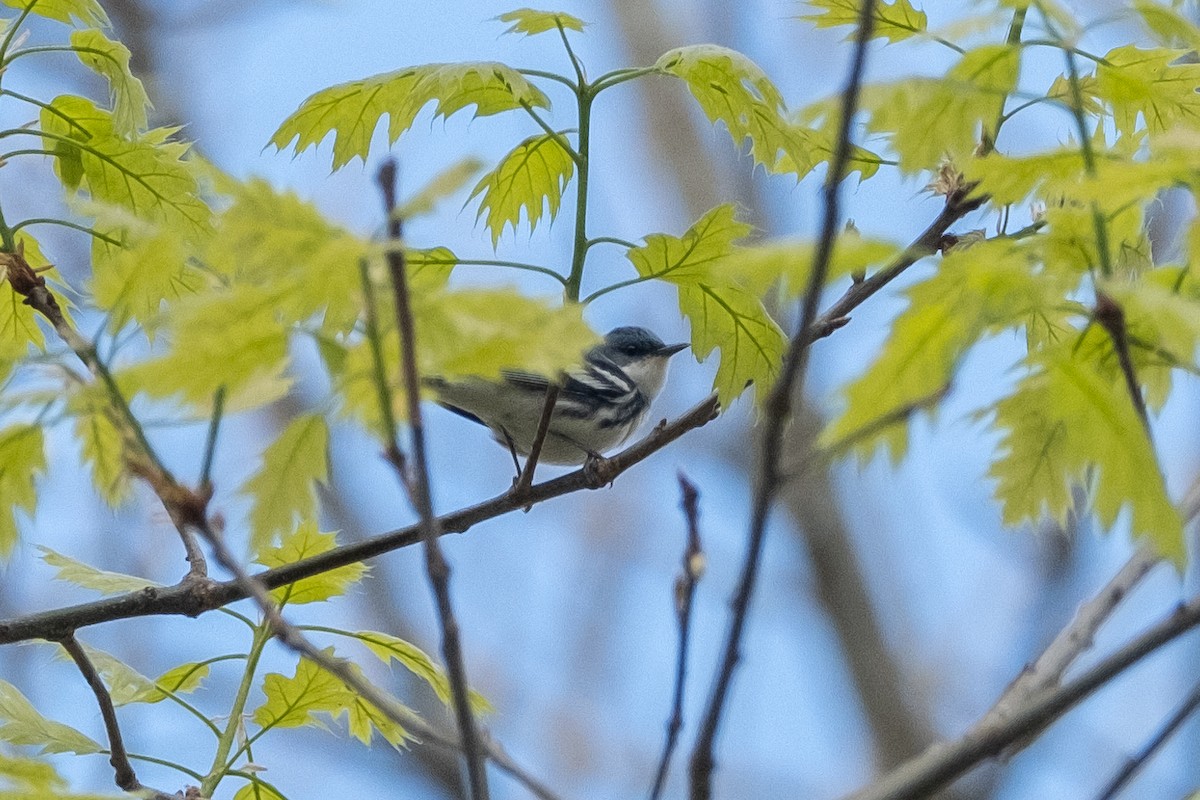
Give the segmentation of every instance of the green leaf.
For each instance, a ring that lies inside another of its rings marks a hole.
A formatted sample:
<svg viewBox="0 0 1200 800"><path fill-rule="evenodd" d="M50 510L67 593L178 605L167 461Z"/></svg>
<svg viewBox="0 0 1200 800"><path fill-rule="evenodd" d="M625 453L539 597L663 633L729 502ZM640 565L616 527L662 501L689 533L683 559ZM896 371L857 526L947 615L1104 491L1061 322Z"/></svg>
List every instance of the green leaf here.
<svg viewBox="0 0 1200 800"><path fill-rule="evenodd" d="M298 661L295 673L291 678L277 672L264 675L262 686L264 701L252 714L253 721L264 728L313 726L324 727L323 723L314 715L319 712L333 713L344 706L348 691L342 682L310 660L302 658Z"/></svg>
<svg viewBox="0 0 1200 800"><path fill-rule="evenodd" d="M75 437L79 441L83 460L90 466L94 484L100 497L114 509L122 505L130 496L130 475L126 468L125 455L125 444L121 433L109 416L111 401L105 392L95 383L72 393L68 407L75 418Z"/></svg>
<svg viewBox="0 0 1200 800"><path fill-rule="evenodd" d="M890 4L881 0L874 7L874 24L872 38L886 38L891 44L927 32L927 15L922 11L915 9L909 0L897 0ZM861 7L858 0L808 0L808 5L824 13L801 15L799 19L810 21L818 28L835 27L849 25L857 27ZM846 39L854 38L853 31Z"/></svg>
<svg viewBox="0 0 1200 800"><path fill-rule="evenodd" d="M360 309L359 261L372 253L369 244L342 227L328 221L318 208L289 192L279 192L262 179L253 179L230 188L235 201L218 219L217 231L204 248L201 259L215 270L242 285L251 284L277 297L276 311L281 322L296 323L320 315L326 332L346 333L355 325Z"/></svg>
<svg viewBox="0 0 1200 800"><path fill-rule="evenodd" d="M630 249L627 255L641 276L665 280L679 287L680 311L691 323L692 353L702 362L716 349L720 349L721 357L714 383L722 405L726 407L752 383L757 385L760 398L777 376L787 340L757 297L735 283L738 276L720 268L735 251L734 243L748 234L752 227L736 220L734 206L727 204L711 209L681 237L653 233L645 238L646 245Z"/></svg>
<svg viewBox="0 0 1200 800"><path fill-rule="evenodd" d="M0 557L6 557L11 553L18 540L16 513L20 511L33 515L38 498L34 478L46 468L42 430L34 425L16 425L0 430L0 495L5 507L0 513Z"/></svg>
<svg viewBox="0 0 1200 800"><path fill-rule="evenodd" d="M425 249L404 248L409 284L415 293L424 293L446 286L454 267L459 263L459 258L447 247L436 247Z"/></svg>
<svg viewBox="0 0 1200 800"><path fill-rule="evenodd" d="M1139 117L1152 135L1162 133L1177 125L1186 125L1193 128L1200 124L1200 95L1195 90L1200 84L1200 64L1176 63L1187 51L1161 48L1155 49L1141 49L1131 44L1111 50L1096 68L1097 94L1112 107L1114 123L1120 133L1133 134L1138 128Z"/></svg>
<svg viewBox="0 0 1200 800"><path fill-rule="evenodd" d="M394 746L399 746L408 738L404 729L387 718L379 710L350 690L338 679L307 659L300 659L294 676L289 677L276 673L265 675L262 689L267 700L253 713L253 720L265 729L273 727L326 726L316 714L323 713L335 719L346 712L350 733L365 744L370 744L373 732L377 731ZM361 676L358 666L349 664L352 670ZM333 656L333 649L327 649L326 653Z"/></svg>
<svg viewBox="0 0 1200 800"><path fill-rule="evenodd" d="M749 153L770 172L795 173L798 178L804 176L826 157L822 152L821 142L809 131L793 123L780 92L761 69L746 56L736 51L715 45L694 45L667 51L654 65L660 72L683 79L710 122L724 123L736 147L742 147L749 139Z"/></svg>
<svg viewBox="0 0 1200 800"><path fill-rule="evenodd" d="M169 670L157 679L152 680L111 654L82 643L83 648L107 687L114 705L121 706L136 703L154 704L166 699L170 693L177 694L189 693L199 688L210 670L209 664L184 664ZM69 658L65 651L60 651L60 657Z"/></svg>
<svg viewBox="0 0 1200 800"><path fill-rule="evenodd" d="M646 245L629 249L626 255L642 277L651 277L676 282L689 282L711 277L713 266L732 253L735 242L748 236L753 230L752 225L736 220L736 206L730 202L711 209L680 238L664 234L650 234L644 238Z"/></svg>
<svg viewBox="0 0 1200 800"><path fill-rule="evenodd" d="M424 651L403 639L384 633L373 631L346 632L361 642L380 660L389 665L394 660L427 683L443 703L449 706L452 700L452 694L448 678L440 667L436 665ZM492 709L491 705L480 693L471 690L471 704L476 714L489 713Z"/></svg>
<svg viewBox="0 0 1200 800"><path fill-rule="evenodd" d="M136 137L126 137L115 127L112 115L85 98L65 95L53 99L51 107L72 120L70 124L49 109L42 109L41 129L54 137L46 137L46 145L57 152L56 169L68 188L86 188L94 200L127 208L142 219L174 226L190 235L202 234L210 225L211 210L199 196L199 186L193 168L183 160L190 146L169 139L178 129L158 128Z"/></svg>
<svg viewBox="0 0 1200 800"><path fill-rule="evenodd" d="M316 483L328 480L328 427L319 413L296 416L264 453L261 467L241 488L240 493L250 497L253 503L250 514L251 551L259 554L279 536L291 534L299 521L313 526L314 535L317 510Z"/></svg>
<svg viewBox="0 0 1200 800"><path fill-rule="evenodd" d="M339 567L275 590L273 594L278 602L296 604L319 602L345 594L348 588L361 581L368 568L360 562ZM319 533L315 521L304 521L291 536L285 536L280 546L264 548L254 560L269 568L279 567L332 550L337 545L335 533Z"/></svg>
<svg viewBox="0 0 1200 800"><path fill-rule="evenodd" d="M889 137L903 172L910 173L934 168L946 155L959 164L972 154L981 140L981 130L991 136L1005 96L1015 89L1020 67L1020 49L1012 45L983 45L965 53L943 78L907 78L892 83L864 87L861 105L869 114L868 131Z"/></svg>
<svg viewBox="0 0 1200 800"><path fill-rule="evenodd" d="M280 309L291 301L287 286L264 287L241 285L226 290L207 293L178 304L170 318L167 336L173 346L166 354L121 370L116 377L127 397L142 390L152 397L169 398L176 397L197 408L208 409L218 388L227 390L226 411L257 407L274 401L286 394L292 380L284 375L288 357L287 347L289 326L280 317Z"/></svg>
<svg viewBox="0 0 1200 800"><path fill-rule="evenodd" d="M244 785L235 793L233 800L288 800L283 796L264 783L260 782L251 782Z"/></svg>
<svg viewBox="0 0 1200 800"><path fill-rule="evenodd" d="M1133 9L1139 16L1145 26L1162 46L1184 48L1190 50L1200 50L1200 29L1189 19L1172 8L1154 0L1135 0L1132 4Z"/></svg>
<svg viewBox="0 0 1200 800"><path fill-rule="evenodd" d="M493 245L496 245L506 225L511 225L515 234L523 210L533 232L542 217L544 206L548 207L548 216L551 221L558 215L563 193L574 174L575 161L562 144L563 133L554 136L543 134L528 138L507 154L495 168L478 182L472 191L470 199L481 196L477 220L482 218L491 232Z"/></svg>
<svg viewBox="0 0 1200 800"><path fill-rule="evenodd" d="M131 321L137 322L152 340L162 305L196 293L207 280L189 262L191 249L175 230L154 226L144 226L135 234L125 230L109 229L108 235L125 241L124 246L114 245L97 238L93 240L93 269L90 287L96 307L109 311L109 330L116 334Z"/></svg>
<svg viewBox="0 0 1200 800"><path fill-rule="evenodd" d="M1181 564L1185 555L1181 518L1169 499L1154 452L1119 374L1101 374L1096 359L1073 359L1071 346L1048 350L1029 360L1032 372L1020 382L1015 392L995 406L995 425L1002 435L1000 454L988 474L997 481L996 494L1002 505L1004 523L1013 525L1037 520L1046 514L1064 524L1072 507L1071 486L1091 483L1094 511L1102 526L1112 527L1123 508L1129 507L1134 535L1148 539L1160 554Z"/></svg>
<svg viewBox="0 0 1200 800"><path fill-rule="evenodd" d="M539 11L529 8L521 8L499 15L496 19L502 22L511 22L505 33L521 33L527 36L560 29L577 31L582 32L588 23L572 15L556 11Z"/></svg>
<svg viewBox="0 0 1200 800"><path fill-rule="evenodd" d="M419 191L399 205L394 214L401 219L406 220L432 213L438 202L456 192L481 170L484 165L482 161L473 157L465 157L438 173Z"/></svg>
<svg viewBox="0 0 1200 800"><path fill-rule="evenodd" d="M32 13L39 16L73 25L75 20L80 24L90 26L111 27L111 23L98 0L35 0L0 0L5 5L12 8L23 10L32 5Z"/></svg>
<svg viewBox="0 0 1200 800"><path fill-rule="evenodd" d="M389 115L388 143L392 144L410 127L421 110L429 103L436 102L434 116L446 118L471 105L476 106L475 116L487 116L527 106L549 108L551 103L545 94L514 69L498 62L470 62L416 66L330 87L311 96L276 131L270 142L282 151L295 141L295 152L299 153L319 143L330 133L335 133L332 169L337 170L356 157L366 159L374 131L383 115Z"/></svg>
<svg viewBox="0 0 1200 800"><path fill-rule="evenodd" d="M713 387L718 393L720 404L726 408L751 384L755 385L757 396L763 399L778 374L788 340L757 297L737 287L697 283L679 285L679 303L681 312L691 323L691 348L698 361L704 361L716 349L722 351Z"/></svg>
<svg viewBox="0 0 1200 800"><path fill-rule="evenodd" d="M38 747L38 753L60 753L71 752L80 755L102 752L103 746L70 726L50 720L40 714L12 684L0 679L0 740L16 745L28 745Z"/></svg>
<svg viewBox="0 0 1200 800"><path fill-rule="evenodd" d="M764 295L774 284L779 284L785 298L796 298L806 289L815 255L816 247L814 242L805 240L775 240L734 248L715 269L736 277L739 283L755 295ZM902 252L902 248L892 243L863 237L852 229L843 232L836 240L827 275L827 283L832 283L848 276L867 273L868 268L892 261Z"/></svg>
<svg viewBox="0 0 1200 800"><path fill-rule="evenodd" d="M128 48L119 42L108 39L101 30L93 29L73 31L70 38L71 44L81 62L108 81L113 109L114 128L118 134L133 136L148 126L147 111L152 105L142 82L131 73L130 66L131 53Z"/></svg>
<svg viewBox="0 0 1200 800"><path fill-rule="evenodd" d="M12 755L0 750L0 796L8 800L25 800L25 798L56 798L67 789L67 784L50 763L38 758Z"/></svg>
<svg viewBox="0 0 1200 800"><path fill-rule="evenodd" d="M58 569L54 578L107 595L112 595L133 592L150 587L158 587L162 585L140 577L101 570L40 545L41 559L47 564Z"/></svg>
<svg viewBox="0 0 1200 800"><path fill-rule="evenodd" d="M826 445L857 439L854 450L867 457L881 446L889 450L895 463L902 459L907 447L907 419L902 419L859 440L863 433L891 415L899 414L948 388L966 352L984 336L1011 327L1032 325L1046 317L1058 324L1059 308L1070 285L1059 273L1043 273L1036 268L1037 252L1008 240L993 240L949 252L935 275L909 289L910 305L896 320L882 350L865 372L844 389L845 409L825 430L821 438Z"/></svg>

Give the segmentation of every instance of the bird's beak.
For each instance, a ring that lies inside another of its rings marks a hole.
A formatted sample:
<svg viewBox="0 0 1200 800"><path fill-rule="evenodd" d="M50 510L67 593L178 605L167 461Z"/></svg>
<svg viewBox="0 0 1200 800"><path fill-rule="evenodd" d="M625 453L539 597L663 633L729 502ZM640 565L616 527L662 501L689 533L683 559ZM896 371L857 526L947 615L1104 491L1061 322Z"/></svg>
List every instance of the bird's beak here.
<svg viewBox="0 0 1200 800"><path fill-rule="evenodd" d="M680 344L666 345L660 349L657 354L661 356L671 356L681 351L689 346L688 343L678 343Z"/></svg>

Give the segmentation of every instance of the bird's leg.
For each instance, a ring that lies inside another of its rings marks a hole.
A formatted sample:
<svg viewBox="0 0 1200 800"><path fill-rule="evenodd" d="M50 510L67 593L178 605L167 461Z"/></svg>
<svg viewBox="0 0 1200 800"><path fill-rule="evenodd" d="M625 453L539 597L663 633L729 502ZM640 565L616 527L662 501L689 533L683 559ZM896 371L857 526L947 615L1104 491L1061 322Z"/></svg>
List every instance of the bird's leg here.
<svg viewBox="0 0 1200 800"><path fill-rule="evenodd" d="M514 486L520 478L522 471L517 452L515 443L511 436L504 428L500 428L499 431L508 447L513 461L516 474L514 481Z"/></svg>

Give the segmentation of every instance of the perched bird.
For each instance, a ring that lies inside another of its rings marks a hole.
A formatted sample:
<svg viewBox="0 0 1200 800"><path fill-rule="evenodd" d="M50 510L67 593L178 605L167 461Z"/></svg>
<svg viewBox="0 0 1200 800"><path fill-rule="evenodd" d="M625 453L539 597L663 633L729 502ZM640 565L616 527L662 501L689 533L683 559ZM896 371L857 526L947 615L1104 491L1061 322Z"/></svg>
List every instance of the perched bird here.
<svg viewBox="0 0 1200 800"><path fill-rule="evenodd" d="M582 368L564 375L559 382L559 392L539 459L543 463L580 464L623 443L639 427L665 380L670 356L686 348L687 344L667 345L652 332L642 327L618 327L607 334L603 343L586 352ZM436 378L426 380L444 407L490 429L497 441L510 447L516 465L517 455L528 455L535 440L549 385L547 377L519 371L505 371L499 381L474 378L452 381Z"/></svg>

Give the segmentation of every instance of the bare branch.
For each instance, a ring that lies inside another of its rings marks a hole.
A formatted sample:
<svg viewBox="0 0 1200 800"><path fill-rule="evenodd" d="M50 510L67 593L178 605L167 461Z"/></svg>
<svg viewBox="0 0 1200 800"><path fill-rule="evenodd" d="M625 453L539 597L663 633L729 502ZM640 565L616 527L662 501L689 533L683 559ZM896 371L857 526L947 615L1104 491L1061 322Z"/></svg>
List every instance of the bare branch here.
<svg viewBox="0 0 1200 800"><path fill-rule="evenodd" d="M667 726L666 739L649 800L658 800L665 786L671 760L683 722L682 709L687 670L687 659L690 637L690 626L693 603L696 586L704 570L704 556L699 535L698 490L681 471L678 478L682 494L682 504L687 524L687 540L683 554L681 570L675 581L674 596L679 632L678 653L671 711Z"/></svg>
<svg viewBox="0 0 1200 800"><path fill-rule="evenodd" d="M532 483L534 475L549 428L554 409L560 392L560 385L555 382L550 382L547 387L544 403L534 439L524 465L514 485L514 493L521 493L528 490Z"/></svg>
<svg viewBox="0 0 1200 800"><path fill-rule="evenodd" d="M1145 745L1134 755L1130 757L1097 797L1097 800L1114 800L1140 770L1159 750L1182 725L1200 706L1200 683L1198 683L1179 706L1165 721Z"/></svg>
<svg viewBox="0 0 1200 800"><path fill-rule="evenodd" d="M401 484L407 489L420 518L420 528L424 545L427 575L436 601L442 635L442 649L446 664L454 709L467 767L470 796L474 800L488 800L489 795L484 754L479 738L470 704L469 690L457 621L450 596L450 568L440 548L438 522L433 510L420 396L421 385L416 354L416 333L410 298L405 257L402 248L391 247L386 254L393 288L398 331L400 338L402 368L412 444L413 466L411 481L406 477L402 465L396 465ZM388 160L380 168L378 178L388 219L388 238L395 243L400 241L402 221L396 212L396 161Z"/></svg>
<svg viewBox="0 0 1200 800"><path fill-rule="evenodd" d="M101 600L0 621L0 644L36 639L57 640L82 627L123 619L157 615L182 615L194 617L250 596L237 582L185 582L171 587L152 587ZM715 420L719 407L714 393L672 422L664 420L643 439L605 460L606 474L600 477L583 468L536 485L523 494L510 491L481 503L438 517L439 534L462 533L477 524L527 506L586 489L600 489L616 477L690 431ZM421 542L419 526L414 525L338 547L323 554L255 574L254 579L270 590L353 563L358 562Z"/></svg>
<svg viewBox="0 0 1200 800"><path fill-rule="evenodd" d="M840 126L825 185L822 229L803 302L800 323L790 345L781 373L766 402L763 436L758 467L758 482L753 503L747 551L733 602L733 613L714 687L709 699L691 759L691 800L706 800L710 797L714 742L740 653L740 645L760 562L767 518L780 481L779 469L784 427L790 415L792 393L802 393L809 358L810 330L817 321L821 290L825 283L838 228L840 187L851 152L851 133L864 71L867 47L873 31L875 0L862 0L851 72L842 99Z"/></svg>
<svg viewBox="0 0 1200 800"><path fill-rule="evenodd" d="M152 800L164 799L171 797L164 792L144 787L138 779L125 748L111 695L88 655L73 635L60 639L59 643L75 663L95 695L105 726L107 737L109 741L110 763L114 769L114 782L122 790L128 792L153 792Z"/></svg>
<svg viewBox="0 0 1200 800"><path fill-rule="evenodd" d="M1200 624L1200 596L1180 606L1171 614L1069 682L1040 693L1003 720L986 727L978 727L955 741L939 743L862 790L848 796L846 800L917 800L928 796L984 761L1000 754L1020 742L1030 740L1088 696L1146 656Z"/></svg>

